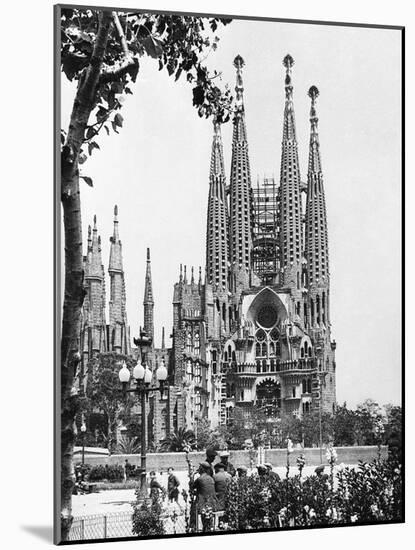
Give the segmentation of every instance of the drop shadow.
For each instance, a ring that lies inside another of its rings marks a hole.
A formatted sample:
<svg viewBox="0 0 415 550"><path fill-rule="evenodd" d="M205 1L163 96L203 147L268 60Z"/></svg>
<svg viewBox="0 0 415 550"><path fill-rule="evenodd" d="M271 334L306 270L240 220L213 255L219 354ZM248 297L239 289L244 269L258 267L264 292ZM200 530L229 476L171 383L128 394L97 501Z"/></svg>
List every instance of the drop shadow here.
<svg viewBox="0 0 415 550"><path fill-rule="evenodd" d="M53 527L49 525L50 526L41 526L25 525L21 525L21 529L48 543L53 543Z"/></svg>

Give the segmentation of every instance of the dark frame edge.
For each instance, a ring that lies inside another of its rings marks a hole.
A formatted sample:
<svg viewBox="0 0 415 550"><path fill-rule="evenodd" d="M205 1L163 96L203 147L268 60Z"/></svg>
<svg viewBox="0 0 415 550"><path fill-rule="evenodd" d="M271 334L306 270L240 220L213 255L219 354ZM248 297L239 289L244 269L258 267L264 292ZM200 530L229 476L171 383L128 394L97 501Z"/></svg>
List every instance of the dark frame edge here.
<svg viewBox="0 0 415 550"><path fill-rule="evenodd" d="M406 312L405 303L405 267L406 263L405 252L405 187L406 169L405 162L406 140L405 134L406 128L405 120L406 100L405 95L406 81L405 64L406 60L405 51L405 27L402 27L401 32L401 136L401 187L402 191L401 196L401 295L402 312L401 339L401 369L402 373L401 386L402 427L402 507L403 505L402 514L403 522L407 521L405 515L406 509L405 470L406 465L405 454L406 445L405 444L405 414L406 410L405 393L405 368L406 364L405 357L405 341L406 329L405 316Z"/></svg>
<svg viewBox="0 0 415 550"><path fill-rule="evenodd" d="M54 467L53 476L54 480L53 503L53 542L56 546L61 543L60 522L60 504L61 500L60 481L61 444L60 439L60 390L61 384L60 367L61 295L61 242L60 219L60 146L61 109L60 40L60 31L61 5L53 5L53 19L54 23L53 36L53 84L54 88L53 93L54 100L53 105L54 110L53 123L53 147L54 159L53 182L54 213L53 236L54 274L53 278L54 286L54 348L53 352L54 360L53 369L54 391L53 405L54 415Z"/></svg>
<svg viewBox="0 0 415 550"><path fill-rule="evenodd" d="M94 6L74 4L56 4L60 9L71 8L82 8L89 9L133 12L189 16L206 17L214 17L256 21L262 21L299 24L325 25L330 26L342 26L392 30L403 30L405 27L401 25L389 25L362 23L314 20L297 19L253 16L217 13L213 14L208 12L193 12L173 10L158 10L151 8L147 9L143 8L126 8L110 6Z"/></svg>

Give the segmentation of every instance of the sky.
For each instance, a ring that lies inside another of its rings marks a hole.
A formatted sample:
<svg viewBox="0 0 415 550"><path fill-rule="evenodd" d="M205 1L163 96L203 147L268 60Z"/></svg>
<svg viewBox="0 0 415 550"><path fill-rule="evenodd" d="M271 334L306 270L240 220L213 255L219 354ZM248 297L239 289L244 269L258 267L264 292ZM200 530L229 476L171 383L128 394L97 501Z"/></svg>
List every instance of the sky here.
<svg viewBox="0 0 415 550"><path fill-rule="evenodd" d="M306 93L313 83L320 91L317 107L328 220L331 286L331 309L332 337L337 341L337 400L353 407L370 396L381 404L400 404L401 386L401 123L400 32L393 30L272 22L235 20L218 31L220 41L216 52L211 52L206 60L208 67L222 72L222 84L235 82L234 58L239 53L244 59L244 93L252 182L265 175L279 175L284 99L284 70L281 59L289 52L295 60L292 74L301 177L304 182L307 178L310 101ZM127 95L122 110L124 125L119 135L99 136L100 149L82 166L83 174L93 178L94 188L81 184L82 215L84 237L95 213L102 242L104 267L107 271L114 204L118 205L126 284L127 312L132 337L143 323L143 304L146 247L151 247L156 345L160 345L162 325L166 327L166 336L171 333L173 285L178 279L180 263L204 269L206 221L212 129L212 121L199 118L193 105L191 87L182 79L176 82L164 72L159 72L155 60L143 57L133 95ZM62 127L67 127L75 90L62 76ZM222 127L227 178L230 172L232 124Z"/></svg>

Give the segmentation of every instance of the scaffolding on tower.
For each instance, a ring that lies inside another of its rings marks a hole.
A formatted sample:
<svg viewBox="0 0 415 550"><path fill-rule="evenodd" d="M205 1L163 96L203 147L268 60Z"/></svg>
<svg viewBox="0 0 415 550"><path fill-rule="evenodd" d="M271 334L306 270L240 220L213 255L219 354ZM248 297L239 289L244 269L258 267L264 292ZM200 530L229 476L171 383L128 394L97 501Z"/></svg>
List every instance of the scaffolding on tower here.
<svg viewBox="0 0 415 550"><path fill-rule="evenodd" d="M257 182L257 186L253 188L253 231L254 237L252 259L252 267L254 272L261 280L262 284L279 284L279 271L280 267L278 237L278 226L279 206L278 189L275 184L275 178L273 177L264 177L261 183L258 176Z"/></svg>

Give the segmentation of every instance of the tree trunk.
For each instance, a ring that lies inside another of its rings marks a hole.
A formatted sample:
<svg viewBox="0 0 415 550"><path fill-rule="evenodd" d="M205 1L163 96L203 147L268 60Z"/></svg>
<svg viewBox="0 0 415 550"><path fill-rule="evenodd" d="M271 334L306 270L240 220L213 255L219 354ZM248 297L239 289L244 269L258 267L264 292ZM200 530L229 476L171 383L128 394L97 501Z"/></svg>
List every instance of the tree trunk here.
<svg viewBox="0 0 415 550"><path fill-rule="evenodd" d="M74 483L73 450L75 436L73 428L76 413L79 405L77 393L74 388L76 370L81 358L79 343L81 324L81 310L84 296L83 279L82 228L78 161L89 117L94 106L96 91L111 25L112 17L110 11L101 11L99 17L99 25L93 52L88 66L80 78L71 116L67 139L62 151L61 182L62 202L64 221L65 257L65 283L61 343L61 541L67 541L72 521L72 494Z"/></svg>

